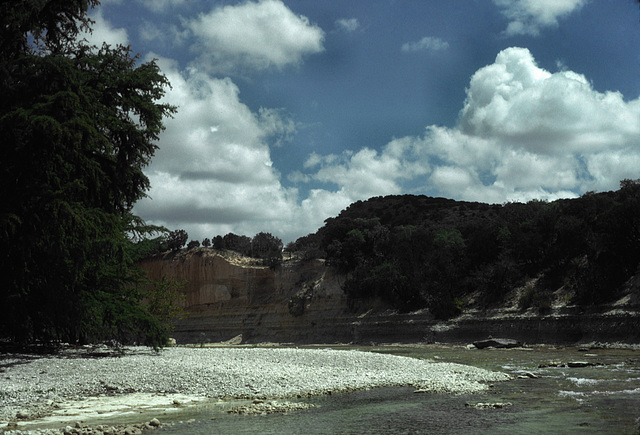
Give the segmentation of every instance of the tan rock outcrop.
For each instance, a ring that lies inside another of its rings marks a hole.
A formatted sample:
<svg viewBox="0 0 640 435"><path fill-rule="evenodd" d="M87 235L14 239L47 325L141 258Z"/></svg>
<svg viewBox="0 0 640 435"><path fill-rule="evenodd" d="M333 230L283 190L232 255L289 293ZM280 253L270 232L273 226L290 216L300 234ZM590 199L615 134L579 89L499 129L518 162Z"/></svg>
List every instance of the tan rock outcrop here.
<svg viewBox="0 0 640 435"><path fill-rule="evenodd" d="M214 342L225 341L241 333L245 342L267 341L288 342L332 342L350 338L352 334L351 328L355 315L347 307L346 298L341 288L341 278L323 264L323 260L313 260L305 262L287 261L275 269L248 263L225 253L203 248L175 253L167 253L147 259L139 263L150 279L168 278L186 282L184 289L188 318L176 322L174 335L178 342ZM292 312L292 304L296 304L297 313Z"/></svg>

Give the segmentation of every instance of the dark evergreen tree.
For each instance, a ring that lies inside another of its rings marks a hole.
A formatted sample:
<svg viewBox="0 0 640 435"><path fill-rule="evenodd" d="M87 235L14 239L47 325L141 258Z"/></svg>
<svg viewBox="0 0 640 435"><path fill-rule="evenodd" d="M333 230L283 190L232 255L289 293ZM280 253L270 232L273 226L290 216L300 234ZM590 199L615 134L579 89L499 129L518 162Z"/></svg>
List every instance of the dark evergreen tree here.
<svg viewBox="0 0 640 435"><path fill-rule="evenodd" d="M282 258L283 241L270 233L260 232L254 236L251 242L252 256L256 258Z"/></svg>
<svg viewBox="0 0 640 435"><path fill-rule="evenodd" d="M167 237L166 243L169 250L176 251L180 249L187 243L188 238L188 234L185 230L181 229L179 230L175 230L169 233Z"/></svg>
<svg viewBox="0 0 640 435"><path fill-rule="evenodd" d="M20 341L90 341L111 338L159 344L167 335L161 324L139 303L141 296L135 285L136 274L129 255L130 235L140 229L141 221L131 215L133 204L145 194L150 182L142 171L156 150L155 142L163 128L162 119L173 111L172 107L158 103L168 82L154 62L140 64L127 47L89 47L77 41L78 30L90 26L87 9L98 4L96 0L23 0L0 2L0 131L2 149L0 215L0 304L5 311L0 318L0 336Z"/></svg>
<svg viewBox="0 0 640 435"><path fill-rule="evenodd" d="M251 238L244 236L240 236L233 233L229 233L223 237L223 244L226 249L234 251L239 253L243 255L249 256L251 252Z"/></svg>
<svg viewBox="0 0 640 435"><path fill-rule="evenodd" d="M214 249L216 249L221 250L226 248L226 246L224 242L224 238L222 236L218 235L214 237L212 243Z"/></svg>

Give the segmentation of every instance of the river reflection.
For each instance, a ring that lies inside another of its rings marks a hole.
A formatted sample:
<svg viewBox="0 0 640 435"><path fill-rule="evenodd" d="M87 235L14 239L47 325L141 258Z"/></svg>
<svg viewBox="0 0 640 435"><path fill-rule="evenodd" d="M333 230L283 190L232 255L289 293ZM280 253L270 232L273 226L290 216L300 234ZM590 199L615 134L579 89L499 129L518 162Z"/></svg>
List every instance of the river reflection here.
<svg viewBox="0 0 640 435"><path fill-rule="evenodd" d="M461 347L428 345L424 346L385 346L355 347L360 350L464 364L521 375L520 379L496 384L486 393L470 395L415 394L412 388L383 388L353 393L299 399L318 406L311 409L283 415L249 416L229 415L218 406L196 408L181 417L190 423L178 423L161 431L176 433L263 433L286 434L290 433L349 434L371 433L492 434L561 434L576 433L639 434L640 414L640 353L632 350L606 349L551 348L547 347L502 350L498 349L472 350ZM510 403L502 408L478 409L469 405L480 403ZM584 367L561 367L565 363L578 361L594 364Z"/></svg>

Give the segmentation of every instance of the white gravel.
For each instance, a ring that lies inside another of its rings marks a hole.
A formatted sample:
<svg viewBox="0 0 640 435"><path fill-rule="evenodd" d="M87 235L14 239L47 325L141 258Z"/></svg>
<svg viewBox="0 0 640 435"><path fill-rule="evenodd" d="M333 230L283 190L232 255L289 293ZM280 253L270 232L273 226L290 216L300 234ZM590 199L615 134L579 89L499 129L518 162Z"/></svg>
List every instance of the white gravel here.
<svg viewBox="0 0 640 435"><path fill-rule="evenodd" d="M92 396L134 393L172 393L211 398L282 398L322 394L386 386L411 386L429 392L465 393L485 390L488 383L510 379L508 375L469 366L351 350L281 348L178 348L166 348L158 354L146 348L128 348L125 356L86 357L86 351L66 352L57 356L34 357L22 355L4 355L0 360L0 423L15 419L21 412L25 418L31 413L42 414L46 408L63 402Z"/></svg>

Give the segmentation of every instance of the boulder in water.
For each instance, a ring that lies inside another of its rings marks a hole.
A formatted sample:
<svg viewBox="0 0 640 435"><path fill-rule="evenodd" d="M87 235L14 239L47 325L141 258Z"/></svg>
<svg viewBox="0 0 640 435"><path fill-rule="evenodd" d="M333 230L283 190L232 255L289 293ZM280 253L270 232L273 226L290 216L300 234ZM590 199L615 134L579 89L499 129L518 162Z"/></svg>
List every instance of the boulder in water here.
<svg viewBox="0 0 640 435"><path fill-rule="evenodd" d="M521 347L522 343L512 339L490 338L491 339L482 340L474 342L473 344L476 348L481 349L492 347L495 348L508 348Z"/></svg>
<svg viewBox="0 0 640 435"><path fill-rule="evenodd" d="M498 409L505 408L513 405L509 402L496 402L484 403L480 402L475 404L471 403L465 403L466 408L467 407L472 407L478 409Z"/></svg>
<svg viewBox="0 0 640 435"><path fill-rule="evenodd" d="M581 361L574 361L572 362L568 362L567 365L568 367L573 368L579 368L591 366L596 365L594 364L589 362Z"/></svg>

